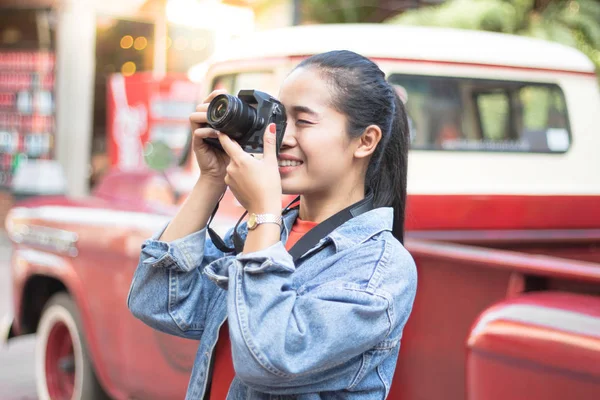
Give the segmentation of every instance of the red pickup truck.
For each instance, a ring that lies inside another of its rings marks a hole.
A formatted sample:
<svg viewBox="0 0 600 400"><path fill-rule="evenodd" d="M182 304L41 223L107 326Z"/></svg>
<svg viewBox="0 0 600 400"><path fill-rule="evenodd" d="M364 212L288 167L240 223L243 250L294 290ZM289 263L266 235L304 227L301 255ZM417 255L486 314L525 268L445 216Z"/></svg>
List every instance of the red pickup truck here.
<svg viewBox="0 0 600 400"><path fill-rule="evenodd" d="M498 34L390 26L332 26L291 27L236 40L209 62L190 71L190 77L201 76L204 95L218 86L236 94L239 89L256 89L274 93L287 72L305 56L341 47L362 53L378 63L402 96L410 115L411 138L406 246L417 262L419 285L413 313L406 327L390 398L403 400L600 399L600 156L600 91L592 62L576 50L547 42ZM182 166L161 172L151 170L113 171L98 184L89 198L52 197L28 199L13 207L5 224L14 245L12 260L14 314L4 320L5 337L37 332L36 370L39 396L43 399L95 399L107 394L116 399L183 399L198 343L159 333L134 318L126 308L126 299L142 242L171 217L197 175L189 150ZM243 211L228 193L216 221L221 229L232 225Z"/></svg>

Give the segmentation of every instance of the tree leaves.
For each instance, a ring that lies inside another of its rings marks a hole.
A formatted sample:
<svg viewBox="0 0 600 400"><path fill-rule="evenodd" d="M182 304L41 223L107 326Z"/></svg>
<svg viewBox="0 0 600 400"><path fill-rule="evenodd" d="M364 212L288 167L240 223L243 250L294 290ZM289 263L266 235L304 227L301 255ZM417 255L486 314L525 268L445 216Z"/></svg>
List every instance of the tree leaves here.
<svg viewBox="0 0 600 400"><path fill-rule="evenodd" d="M586 54L595 63L600 76L600 3L596 0L549 0L545 1L523 0L450 0L438 6L411 10L389 19L385 22L409 25L448 27L499 32L534 37L557 42L574 47Z"/></svg>

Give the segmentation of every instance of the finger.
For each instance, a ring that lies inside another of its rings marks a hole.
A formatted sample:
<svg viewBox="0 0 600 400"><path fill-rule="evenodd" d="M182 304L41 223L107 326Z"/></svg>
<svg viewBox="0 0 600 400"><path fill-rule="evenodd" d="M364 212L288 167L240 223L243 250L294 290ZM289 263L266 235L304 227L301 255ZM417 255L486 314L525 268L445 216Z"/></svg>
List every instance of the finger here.
<svg viewBox="0 0 600 400"><path fill-rule="evenodd" d="M196 110L197 111L206 111L211 100L215 98L217 96L221 94L225 94L228 92L224 89L218 89L220 90L215 90L210 93L203 101L201 104L197 105Z"/></svg>
<svg viewBox="0 0 600 400"><path fill-rule="evenodd" d="M232 140L228 135L222 133L218 133L218 138L224 150L232 160L241 161L246 157L250 157L243 150L238 143Z"/></svg>
<svg viewBox="0 0 600 400"><path fill-rule="evenodd" d="M207 121L207 112L194 112L192 113L191 113L189 118L191 122L200 124L202 123L206 123Z"/></svg>
<svg viewBox="0 0 600 400"><path fill-rule="evenodd" d="M216 89L211 92L205 100L205 104L207 102L209 102L217 96L221 94L226 94L228 90L224 89Z"/></svg>
<svg viewBox="0 0 600 400"><path fill-rule="evenodd" d="M264 160L270 160L272 161L277 159L276 142L276 126L273 122L265 130L263 140L264 144L263 157Z"/></svg>
<svg viewBox="0 0 600 400"><path fill-rule="evenodd" d="M193 131L198 130L196 129L208 127L206 112L195 112L191 114L190 115L189 120Z"/></svg>
<svg viewBox="0 0 600 400"><path fill-rule="evenodd" d="M227 92L227 90L223 89L219 89L211 92L204 101L205 104L210 102L211 101L217 96L221 94L226 94Z"/></svg>
<svg viewBox="0 0 600 400"><path fill-rule="evenodd" d="M210 128L197 128L193 133L195 137L202 138L202 139L207 138L218 138L218 136L219 132L217 130Z"/></svg>

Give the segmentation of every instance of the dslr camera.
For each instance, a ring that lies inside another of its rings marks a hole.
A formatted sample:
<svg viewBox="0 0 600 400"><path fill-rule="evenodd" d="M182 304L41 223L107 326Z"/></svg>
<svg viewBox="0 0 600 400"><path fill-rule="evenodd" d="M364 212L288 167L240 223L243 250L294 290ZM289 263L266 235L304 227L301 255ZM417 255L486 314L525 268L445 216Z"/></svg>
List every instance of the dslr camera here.
<svg viewBox="0 0 600 400"><path fill-rule="evenodd" d="M210 102L207 112L207 121L209 126L227 135L240 144L244 151L250 153L262 153L264 148L263 137L265 130L270 123L276 123L276 143L277 155L279 153L287 122L285 106L265 92L254 90L240 90L237 97L229 94L222 94L217 96ZM218 139L214 138L206 138L205 141L218 149L223 150Z"/></svg>

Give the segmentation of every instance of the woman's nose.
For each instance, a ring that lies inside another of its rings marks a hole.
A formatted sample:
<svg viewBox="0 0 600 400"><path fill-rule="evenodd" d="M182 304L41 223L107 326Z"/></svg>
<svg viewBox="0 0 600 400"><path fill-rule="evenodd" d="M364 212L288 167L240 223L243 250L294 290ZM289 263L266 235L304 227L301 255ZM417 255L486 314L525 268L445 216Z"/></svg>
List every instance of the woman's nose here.
<svg viewBox="0 0 600 400"><path fill-rule="evenodd" d="M294 126L288 123L286 128L282 142L282 147L288 148L296 146L297 142L296 142Z"/></svg>

